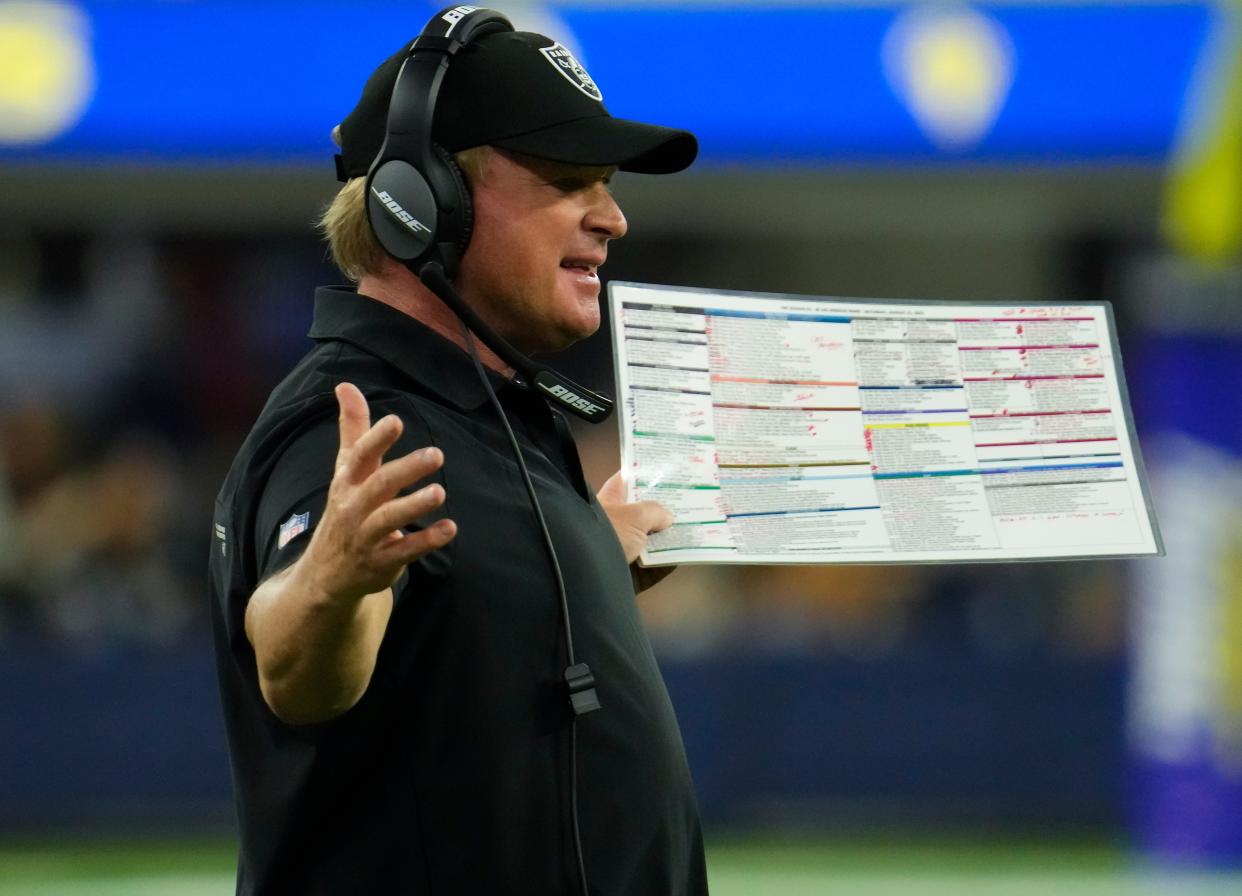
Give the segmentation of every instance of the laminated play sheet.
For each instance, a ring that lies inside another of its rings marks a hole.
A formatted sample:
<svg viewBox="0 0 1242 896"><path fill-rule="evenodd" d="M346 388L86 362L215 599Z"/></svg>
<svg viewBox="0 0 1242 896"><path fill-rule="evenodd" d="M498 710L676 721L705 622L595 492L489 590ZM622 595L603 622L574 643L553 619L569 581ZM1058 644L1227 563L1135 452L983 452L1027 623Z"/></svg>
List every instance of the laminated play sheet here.
<svg viewBox="0 0 1242 896"><path fill-rule="evenodd" d="M675 525L651 537L642 563L874 563L1001 561L1162 554L1132 421L1109 304L1045 304L852 299L726 292L616 282L609 285L623 466L631 500L656 499L674 511Z"/></svg>

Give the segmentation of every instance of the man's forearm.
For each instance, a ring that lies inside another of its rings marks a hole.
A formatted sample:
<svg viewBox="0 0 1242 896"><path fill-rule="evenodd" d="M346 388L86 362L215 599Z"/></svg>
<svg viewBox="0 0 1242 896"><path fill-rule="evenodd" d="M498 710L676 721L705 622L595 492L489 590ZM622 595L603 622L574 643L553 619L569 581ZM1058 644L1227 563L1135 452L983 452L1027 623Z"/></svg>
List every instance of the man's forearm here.
<svg viewBox="0 0 1242 896"><path fill-rule="evenodd" d="M327 721L349 710L361 697L369 684L393 604L391 588L364 597L331 595L314 586L300 560L259 586L252 596L245 615L246 633L255 651L260 686L265 702L280 719L293 725Z"/></svg>

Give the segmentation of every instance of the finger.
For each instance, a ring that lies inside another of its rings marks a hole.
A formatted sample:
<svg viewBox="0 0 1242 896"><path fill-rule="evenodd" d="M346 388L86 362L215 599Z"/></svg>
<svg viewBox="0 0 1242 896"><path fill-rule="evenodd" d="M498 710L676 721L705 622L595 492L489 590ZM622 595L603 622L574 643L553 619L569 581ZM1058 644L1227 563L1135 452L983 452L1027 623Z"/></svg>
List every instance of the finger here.
<svg viewBox="0 0 1242 896"><path fill-rule="evenodd" d="M336 386L335 393L339 408L339 436L340 452L344 452L353 446L371 427L369 410L366 400L358 388L351 383L343 382Z"/></svg>
<svg viewBox="0 0 1242 896"><path fill-rule="evenodd" d="M389 501L372 512L362 523L359 529L360 536L366 544L379 543L390 533L414 522L444 503L445 495L443 486L434 483L409 495Z"/></svg>
<svg viewBox="0 0 1242 896"><path fill-rule="evenodd" d="M648 500L629 505L636 511L638 524L649 534L662 531L670 527L674 521L674 515L661 503Z"/></svg>
<svg viewBox="0 0 1242 896"><path fill-rule="evenodd" d="M383 456L399 438L403 428L401 420L394 415L388 415L374 425L346 452L338 459L338 472L343 472L347 480L352 483L362 482L379 468Z"/></svg>
<svg viewBox="0 0 1242 896"><path fill-rule="evenodd" d="M443 463L443 453L437 448L423 448L381 465L359 488L357 498L359 505L370 510L390 499L401 490L434 473Z"/></svg>
<svg viewBox="0 0 1242 896"><path fill-rule="evenodd" d="M619 504L625 502L627 495L626 483L619 468L605 483L596 495L600 504Z"/></svg>
<svg viewBox="0 0 1242 896"><path fill-rule="evenodd" d="M423 556L448 544L457 535L457 527L454 521L445 519L437 522L433 525L414 533L406 534L383 545L377 552L377 558L382 565L395 567L407 565Z"/></svg>

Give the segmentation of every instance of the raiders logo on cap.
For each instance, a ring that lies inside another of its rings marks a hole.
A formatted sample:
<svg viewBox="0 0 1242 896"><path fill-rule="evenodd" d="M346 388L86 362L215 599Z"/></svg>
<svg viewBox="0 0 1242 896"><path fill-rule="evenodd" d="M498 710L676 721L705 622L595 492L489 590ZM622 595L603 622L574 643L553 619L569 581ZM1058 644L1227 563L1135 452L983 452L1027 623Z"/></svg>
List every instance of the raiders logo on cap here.
<svg viewBox="0 0 1242 896"><path fill-rule="evenodd" d="M585 69L576 59L569 50L558 42L549 47L540 48L540 51L553 67L581 92L594 100L602 102L602 94L599 88Z"/></svg>

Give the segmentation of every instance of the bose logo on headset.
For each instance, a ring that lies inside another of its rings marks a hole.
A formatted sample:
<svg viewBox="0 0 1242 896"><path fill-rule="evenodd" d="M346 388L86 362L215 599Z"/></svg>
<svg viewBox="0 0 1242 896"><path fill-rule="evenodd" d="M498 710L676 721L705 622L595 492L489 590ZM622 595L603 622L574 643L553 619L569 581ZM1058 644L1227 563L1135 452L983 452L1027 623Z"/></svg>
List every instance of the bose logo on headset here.
<svg viewBox="0 0 1242 896"><path fill-rule="evenodd" d="M471 12L477 11L478 7L466 5L464 5L453 8L440 17L449 24L449 28L446 32L446 36L459 21Z"/></svg>
<svg viewBox="0 0 1242 896"><path fill-rule="evenodd" d="M430 234L431 230L403 209L399 203L386 191L379 191L372 187L372 191L385 205L390 212L400 221L415 232L422 231Z"/></svg>
<svg viewBox="0 0 1242 896"><path fill-rule="evenodd" d="M589 414L595 415L607 409L580 396L561 385L554 385L548 386L541 384L537 384L548 393L572 405Z"/></svg>

